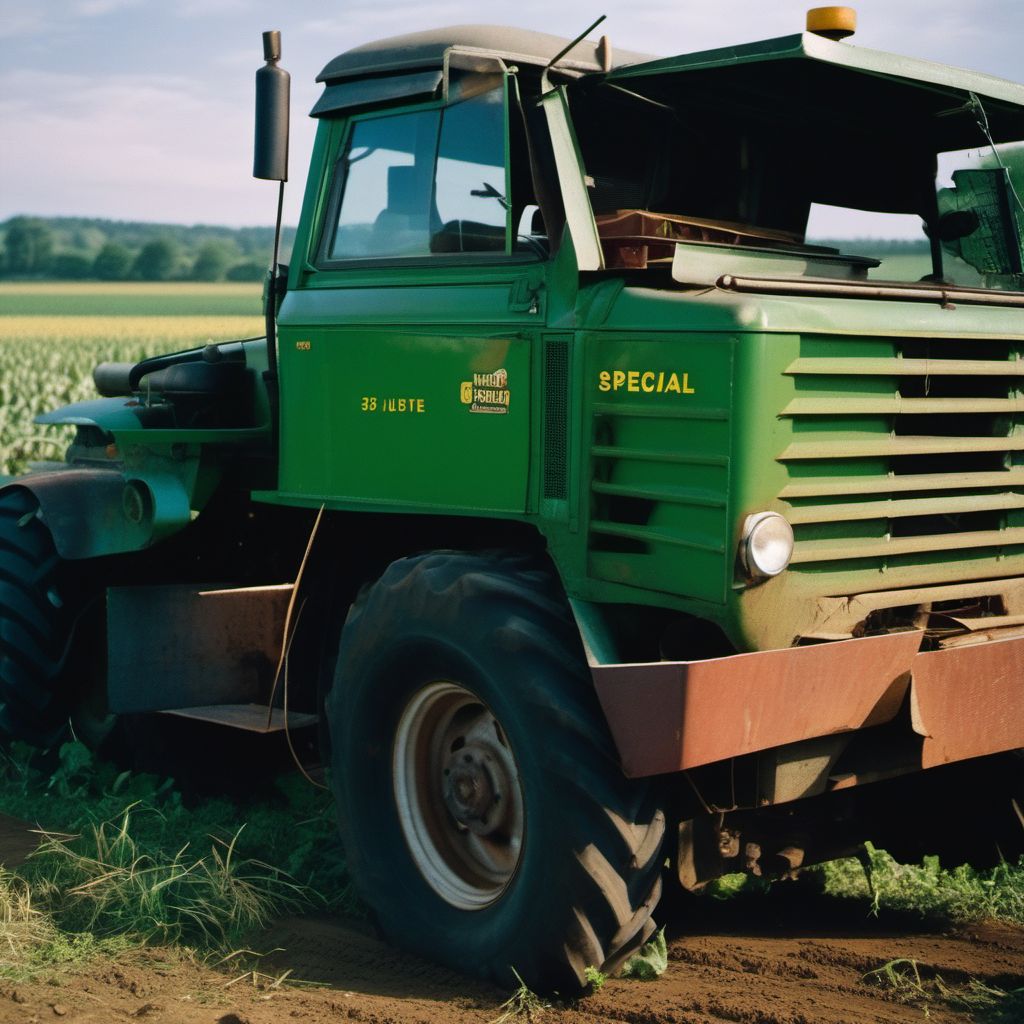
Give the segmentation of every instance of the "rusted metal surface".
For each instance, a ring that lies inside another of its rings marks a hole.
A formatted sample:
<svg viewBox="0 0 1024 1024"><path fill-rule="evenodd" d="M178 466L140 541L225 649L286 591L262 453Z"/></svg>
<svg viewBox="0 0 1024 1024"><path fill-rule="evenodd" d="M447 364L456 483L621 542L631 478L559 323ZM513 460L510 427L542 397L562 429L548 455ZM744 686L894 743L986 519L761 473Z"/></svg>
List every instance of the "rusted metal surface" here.
<svg viewBox="0 0 1024 1024"><path fill-rule="evenodd" d="M920 654L914 661L911 705L914 729L925 737L922 755L922 767L931 767L951 762L1024 747L1024 638L1014 638Z"/></svg>
<svg viewBox="0 0 1024 1024"><path fill-rule="evenodd" d="M108 590L108 693L110 709L115 712L144 712L212 705L267 702L282 641L285 615L292 589L291 585L215 590L173 585L118 588Z"/></svg>
<svg viewBox="0 0 1024 1024"><path fill-rule="evenodd" d="M909 685L909 671L922 639L919 630L888 635L694 662L591 666L595 685L628 777L639 777L681 770L802 740L881 724L894 718Z"/></svg>

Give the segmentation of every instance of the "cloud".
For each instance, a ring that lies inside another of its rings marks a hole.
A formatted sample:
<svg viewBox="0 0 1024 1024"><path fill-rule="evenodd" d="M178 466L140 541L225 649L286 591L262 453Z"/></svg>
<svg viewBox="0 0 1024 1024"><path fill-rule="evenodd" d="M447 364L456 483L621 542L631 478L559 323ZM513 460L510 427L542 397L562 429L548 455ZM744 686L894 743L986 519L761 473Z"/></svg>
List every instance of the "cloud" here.
<svg viewBox="0 0 1024 1024"><path fill-rule="evenodd" d="M4 206L0 218L15 212L82 212L115 218L166 221L261 223L268 219L271 201L251 176L252 132L251 110L243 114L234 103L210 94L203 84L187 78L114 75L97 78L82 75L11 72L0 74L0 122L5 125L6 139L0 173L0 192Z"/></svg>
<svg viewBox="0 0 1024 1024"><path fill-rule="evenodd" d="M147 0L47 0L33 4L20 4L16 9L12 4L0 16L0 38L7 38L31 36L64 35L71 31L75 21L115 14L123 10L140 7Z"/></svg>
<svg viewBox="0 0 1024 1024"><path fill-rule="evenodd" d="M252 5L245 0L178 0L171 9L176 16L187 18L204 18L212 16L227 15L248 10Z"/></svg>
<svg viewBox="0 0 1024 1024"><path fill-rule="evenodd" d="M487 21L574 37L603 9L610 17L594 34L608 33L615 49L662 54L681 53L799 32L811 0L739 0L727 9L670 0L609 0L600 8L574 0L553 6L549 0L488 0L486 6L464 0L352 0L347 3L295 0L285 5L265 0L38 0L34 3L9 1L0 22L0 36L18 36L0 70L0 119L5 133L0 152L0 218L18 211L87 213L126 217L265 223L270 216L266 185L251 180L252 76L261 61L259 30L277 26L284 34L284 64L292 73L292 222L307 164L313 126L305 116L319 91L312 79L336 53L378 38L447 25ZM960 0L930 0L925 16L919 0L859 0L860 26L854 44L968 66L1017 79L1021 76L1017 47L1024 30L1024 4L1018 0L987 0L984 13Z"/></svg>
<svg viewBox="0 0 1024 1024"><path fill-rule="evenodd" d="M140 6L143 0L76 0L73 6L73 13L89 18L110 15L122 10Z"/></svg>
<svg viewBox="0 0 1024 1024"><path fill-rule="evenodd" d="M4 11L0 20L0 38L10 38L40 34L50 28L52 15L45 10L35 7L22 7Z"/></svg>

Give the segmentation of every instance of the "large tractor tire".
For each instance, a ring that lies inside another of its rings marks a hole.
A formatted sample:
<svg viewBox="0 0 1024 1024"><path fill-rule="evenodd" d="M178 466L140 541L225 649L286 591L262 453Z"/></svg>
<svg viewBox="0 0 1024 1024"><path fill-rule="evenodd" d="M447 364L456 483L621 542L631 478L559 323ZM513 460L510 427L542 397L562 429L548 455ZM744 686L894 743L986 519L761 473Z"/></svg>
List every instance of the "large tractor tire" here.
<svg viewBox="0 0 1024 1024"><path fill-rule="evenodd" d="M17 740L41 747L51 746L66 728L70 707L62 672L74 627L74 619L63 577L64 564L57 553L49 530L39 517L37 500L26 490L12 489L0 492L0 749Z"/></svg>
<svg viewBox="0 0 1024 1024"><path fill-rule="evenodd" d="M562 594L547 571L520 557L441 552L397 561L355 602L342 632L336 674L326 707L331 739L331 779L352 878L384 934L396 944L465 972L514 986L516 973L533 990L573 995L585 986L587 966L613 973L655 930L651 914L659 897L665 820L652 784L624 778L592 687L576 629Z"/></svg>

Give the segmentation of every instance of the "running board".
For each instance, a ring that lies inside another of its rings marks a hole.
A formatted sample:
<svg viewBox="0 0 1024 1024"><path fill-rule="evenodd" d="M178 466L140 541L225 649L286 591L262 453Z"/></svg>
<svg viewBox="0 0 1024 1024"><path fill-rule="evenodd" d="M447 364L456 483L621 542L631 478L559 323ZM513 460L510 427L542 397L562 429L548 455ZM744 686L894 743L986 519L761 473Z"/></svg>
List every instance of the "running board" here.
<svg viewBox="0 0 1024 1024"><path fill-rule="evenodd" d="M224 704L167 710L162 713L200 721L212 723L255 733L268 734L285 731L286 721L283 709L259 704ZM318 715L301 712L289 711L287 717L287 730L292 731L315 725L318 721Z"/></svg>

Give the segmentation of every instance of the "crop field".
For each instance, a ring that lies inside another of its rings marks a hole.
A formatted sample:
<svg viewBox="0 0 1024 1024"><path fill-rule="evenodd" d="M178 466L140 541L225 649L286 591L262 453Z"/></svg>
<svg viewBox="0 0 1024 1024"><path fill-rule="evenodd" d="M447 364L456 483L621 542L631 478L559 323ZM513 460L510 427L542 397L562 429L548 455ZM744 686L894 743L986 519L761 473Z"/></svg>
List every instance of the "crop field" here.
<svg viewBox="0 0 1024 1024"><path fill-rule="evenodd" d="M96 397L90 371L100 361L136 361L148 355L202 345L211 342L258 336L264 333L259 284L138 284L49 283L0 284L0 475L22 472L30 462L60 459L69 434L33 425L34 415L62 405Z"/></svg>
<svg viewBox="0 0 1024 1024"><path fill-rule="evenodd" d="M696 896L669 901L656 915L667 929L647 953L654 979L593 977L591 993L574 1003L508 992L417 960L380 942L348 886L331 796L290 770L286 750L274 759L237 749L210 725L201 740L176 745L212 758L203 778L229 781L197 791L174 779L139 773L124 761L98 758L74 739L55 751L0 750L0 1024L61 1019L89 1024L135 1018L161 1024L271 1024L290 1019L319 1024L345 1019L392 1024L608 1024L624 1022L708 1024L917 1024L1020 1024L1024 1019L1024 864L946 869L933 859L908 867L869 847L862 858L804 871L796 881L772 884L733 875ZM33 416L58 405L96 397L89 374L99 360L131 361L157 353L262 334L259 285L0 284L0 473L20 473L30 462L60 459L68 435L33 425Z"/></svg>
<svg viewBox="0 0 1024 1024"><path fill-rule="evenodd" d="M107 318L168 316L190 318L237 316L259 317L261 312L260 286L247 283L142 283L48 282L12 283L0 283L0 316L97 316Z"/></svg>

